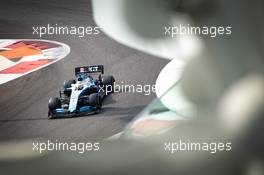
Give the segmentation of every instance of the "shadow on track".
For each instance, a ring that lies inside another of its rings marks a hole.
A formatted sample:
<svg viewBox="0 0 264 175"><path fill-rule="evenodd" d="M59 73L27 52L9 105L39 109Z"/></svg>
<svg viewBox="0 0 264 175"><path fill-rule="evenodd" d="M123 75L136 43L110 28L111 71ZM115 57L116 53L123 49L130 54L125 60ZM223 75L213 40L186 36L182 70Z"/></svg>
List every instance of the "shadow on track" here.
<svg viewBox="0 0 264 175"><path fill-rule="evenodd" d="M42 118L28 118L14 119L8 119L0 120L0 123L12 122L25 121L33 121L37 120L35 121L40 120L46 120L49 118L40 117Z"/></svg>

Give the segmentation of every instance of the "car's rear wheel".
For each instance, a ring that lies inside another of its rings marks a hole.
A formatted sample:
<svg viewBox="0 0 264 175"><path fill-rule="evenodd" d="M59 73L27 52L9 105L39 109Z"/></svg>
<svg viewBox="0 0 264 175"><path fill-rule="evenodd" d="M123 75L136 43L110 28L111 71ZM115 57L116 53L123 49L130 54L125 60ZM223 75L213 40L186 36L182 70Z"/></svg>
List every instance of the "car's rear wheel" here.
<svg viewBox="0 0 264 175"><path fill-rule="evenodd" d="M102 76L102 83L106 91L107 89L108 92L112 92L113 94L114 90L114 84L115 80L113 76Z"/></svg>
<svg viewBox="0 0 264 175"><path fill-rule="evenodd" d="M71 93L71 90L67 88L71 88L71 85L76 83L76 80L72 79L72 80L65 81L63 85L64 90L64 94L68 97L70 97Z"/></svg>

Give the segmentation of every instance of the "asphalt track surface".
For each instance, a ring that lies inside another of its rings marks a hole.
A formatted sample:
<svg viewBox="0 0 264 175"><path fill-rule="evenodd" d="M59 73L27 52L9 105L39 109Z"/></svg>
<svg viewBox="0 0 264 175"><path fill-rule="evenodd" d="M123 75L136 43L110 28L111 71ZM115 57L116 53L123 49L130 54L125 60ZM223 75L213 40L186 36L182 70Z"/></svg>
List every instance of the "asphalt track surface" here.
<svg viewBox="0 0 264 175"><path fill-rule="evenodd" d="M114 41L107 36L103 34L88 36L81 38L77 36L59 35L46 36L41 38L32 34L33 31L32 26L38 26L52 24L71 26L95 26L92 16L91 4L89 0L44 0L40 1L32 0L10 0L6 1L1 1L0 10L0 37L3 39L18 39L23 38L46 39L58 41L68 44L71 48L71 53L64 59L50 66L0 86L0 141L28 139L30 138L57 139L65 141L75 141L96 138L105 138L114 134L122 130L126 124L134 118L156 95L145 96L141 94L117 93L110 96L105 99L103 109L100 114L80 117L54 120L47 120L47 107L48 99L53 96L58 96L58 92L62 85L64 80L71 79L74 75L74 67L78 66L96 64L105 64L105 73L114 75L118 83L125 82L128 84L154 84L159 72L165 65L168 61L145 54L122 45Z"/></svg>

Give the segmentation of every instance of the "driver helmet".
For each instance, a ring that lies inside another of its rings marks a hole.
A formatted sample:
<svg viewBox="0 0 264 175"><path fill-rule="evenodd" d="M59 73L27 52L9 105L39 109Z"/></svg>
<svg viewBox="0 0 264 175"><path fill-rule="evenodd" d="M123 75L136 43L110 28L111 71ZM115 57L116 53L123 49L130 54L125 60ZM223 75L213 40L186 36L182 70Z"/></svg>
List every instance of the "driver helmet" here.
<svg viewBox="0 0 264 175"><path fill-rule="evenodd" d="M86 74L83 73L79 74L78 79L78 81L83 81L85 79L85 75Z"/></svg>

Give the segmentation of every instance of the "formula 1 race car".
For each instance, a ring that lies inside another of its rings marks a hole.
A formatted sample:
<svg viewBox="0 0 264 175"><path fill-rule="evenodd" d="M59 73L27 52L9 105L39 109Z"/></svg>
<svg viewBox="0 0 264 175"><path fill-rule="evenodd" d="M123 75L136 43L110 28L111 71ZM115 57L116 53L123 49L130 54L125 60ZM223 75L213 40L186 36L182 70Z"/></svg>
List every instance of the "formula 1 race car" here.
<svg viewBox="0 0 264 175"><path fill-rule="evenodd" d="M48 114L49 119L64 117L72 117L86 114L95 113L99 112L102 106L102 101L106 95L110 94L110 93L114 92L114 84L115 80L113 76L106 76L101 74L104 74L104 69L103 65L96 65L92 66L76 67L75 70L75 74L77 81L75 79L64 82L63 88L60 92L60 97L53 97L49 99L48 106L49 109Z"/></svg>

